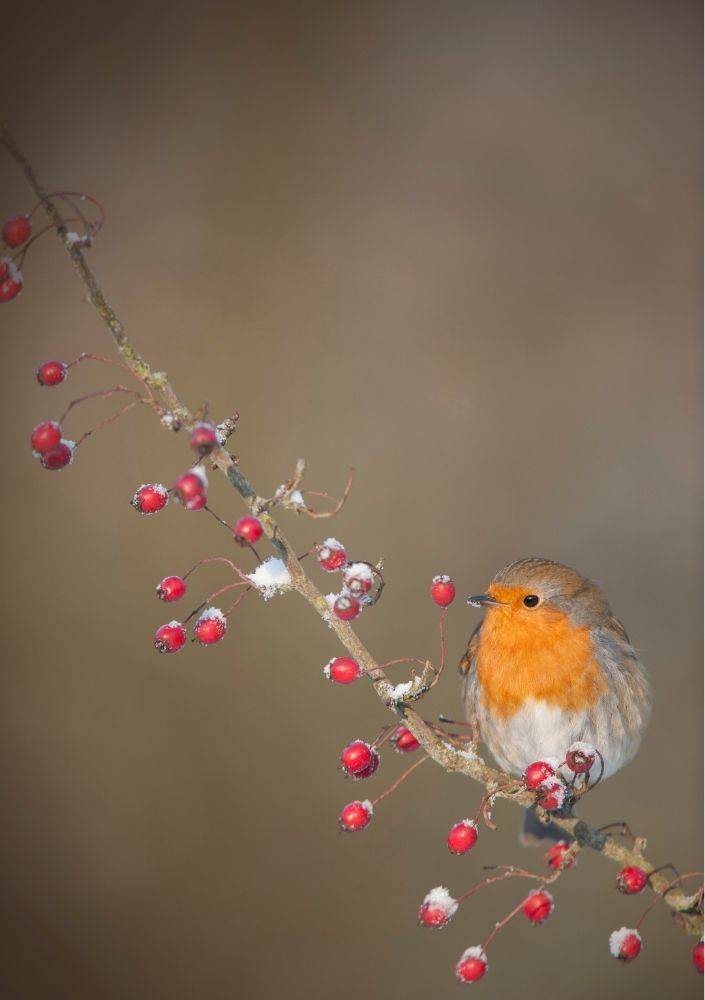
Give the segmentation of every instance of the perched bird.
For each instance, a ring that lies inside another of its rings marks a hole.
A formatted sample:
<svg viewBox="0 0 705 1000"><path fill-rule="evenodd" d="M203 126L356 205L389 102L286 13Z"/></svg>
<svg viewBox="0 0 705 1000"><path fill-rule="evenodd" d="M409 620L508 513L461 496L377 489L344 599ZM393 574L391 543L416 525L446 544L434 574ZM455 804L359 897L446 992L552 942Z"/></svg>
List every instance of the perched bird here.
<svg viewBox="0 0 705 1000"><path fill-rule="evenodd" d="M463 694L466 715L501 768L519 776L530 762L549 756L564 761L566 749L576 740L593 744L604 757L604 777L609 777L634 757L650 716L650 688L645 672L622 624L618 621L598 586L574 570L548 559L530 558L514 562L497 573L485 593L466 599L469 605L487 609L484 618L472 634L459 668L464 677ZM528 827L535 832L536 823L529 818Z"/></svg>

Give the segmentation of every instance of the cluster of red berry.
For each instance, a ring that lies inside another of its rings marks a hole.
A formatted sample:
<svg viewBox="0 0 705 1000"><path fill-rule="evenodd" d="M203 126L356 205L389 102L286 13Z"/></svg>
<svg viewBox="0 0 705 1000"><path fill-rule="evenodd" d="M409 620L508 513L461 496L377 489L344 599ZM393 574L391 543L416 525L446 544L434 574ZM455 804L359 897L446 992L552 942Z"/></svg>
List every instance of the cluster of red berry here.
<svg viewBox="0 0 705 1000"><path fill-rule="evenodd" d="M5 257L0 257L0 303L11 301L19 295L23 287L23 277L19 268L12 259ZM2 237L6 246L11 249L21 248L29 239L32 231L32 223L29 215L19 215L7 220L2 227Z"/></svg>

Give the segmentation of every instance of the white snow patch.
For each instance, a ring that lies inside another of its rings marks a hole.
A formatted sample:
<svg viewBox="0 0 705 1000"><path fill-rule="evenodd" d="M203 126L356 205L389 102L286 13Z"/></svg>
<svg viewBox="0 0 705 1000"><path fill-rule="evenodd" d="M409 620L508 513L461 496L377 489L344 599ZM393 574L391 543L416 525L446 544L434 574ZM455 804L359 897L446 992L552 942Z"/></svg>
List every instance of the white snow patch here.
<svg viewBox="0 0 705 1000"><path fill-rule="evenodd" d="M199 615L198 622L208 619L218 619L225 625L227 625L227 620L222 610L216 607L208 607Z"/></svg>
<svg viewBox="0 0 705 1000"><path fill-rule="evenodd" d="M609 938L609 950L613 957L618 958L620 957L622 947L627 938L633 935L641 942L642 940L638 931L633 928L623 927L612 932Z"/></svg>
<svg viewBox="0 0 705 1000"><path fill-rule="evenodd" d="M346 579L351 578L357 578L374 583L375 574L371 568L367 563L360 562L356 562L348 565L345 570L345 575Z"/></svg>
<svg viewBox="0 0 705 1000"><path fill-rule="evenodd" d="M450 894L447 888L441 886L437 886L429 891L423 900L423 904L441 910L449 919L456 913L459 904Z"/></svg>
<svg viewBox="0 0 705 1000"><path fill-rule="evenodd" d="M469 959L477 959L487 964L487 957L483 949L480 945L475 946L471 946L464 951L461 956L458 965Z"/></svg>
<svg viewBox="0 0 705 1000"><path fill-rule="evenodd" d="M192 467L189 471L189 473L196 475L200 480L205 489L208 485L208 481L206 472L203 467L198 465Z"/></svg>
<svg viewBox="0 0 705 1000"><path fill-rule="evenodd" d="M261 563L253 573L246 576L260 592L265 601L278 594L291 589L292 583L290 574L283 560L275 557L270 557L265 562Z"/></svg>
<svg viewBox="0 0 705 1000"><path fill-rule="evenodd" d="M293 503L301 506L305 505L304 497L300 490L294 490L290 495L289 499Z"/></svg>

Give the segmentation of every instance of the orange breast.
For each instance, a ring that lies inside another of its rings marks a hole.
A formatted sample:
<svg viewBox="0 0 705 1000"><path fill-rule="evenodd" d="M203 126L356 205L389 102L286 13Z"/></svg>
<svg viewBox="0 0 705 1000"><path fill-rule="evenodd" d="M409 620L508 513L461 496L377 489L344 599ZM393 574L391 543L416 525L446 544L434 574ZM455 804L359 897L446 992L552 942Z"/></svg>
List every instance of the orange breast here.
<svg viewBox="0 0 705 1000"><path fill-rule="evenodd" d="M480 633L477 657L477 676L483 703L498 716L508 718L518 711L527 699L534 698L569 711L584 709L596 703L606 686L587 627L576 627L563 612L546 610L529 618L506 609L491 609L487 614Z"/></svg>

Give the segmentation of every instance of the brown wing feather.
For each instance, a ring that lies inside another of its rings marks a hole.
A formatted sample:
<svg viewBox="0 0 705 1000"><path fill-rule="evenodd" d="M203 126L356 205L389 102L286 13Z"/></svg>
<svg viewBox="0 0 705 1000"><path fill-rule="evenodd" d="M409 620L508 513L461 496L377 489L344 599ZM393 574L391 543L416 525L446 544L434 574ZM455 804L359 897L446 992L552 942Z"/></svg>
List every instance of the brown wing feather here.
<svg viewBox="0 0 705 1000"><path fill-rule="evenodd" d="M460 661L458 669L462 676L466 676L470 670L476 657L479 643L479 635L482 625L481 621L476 627L469 638L466 651Z"/></svg>

